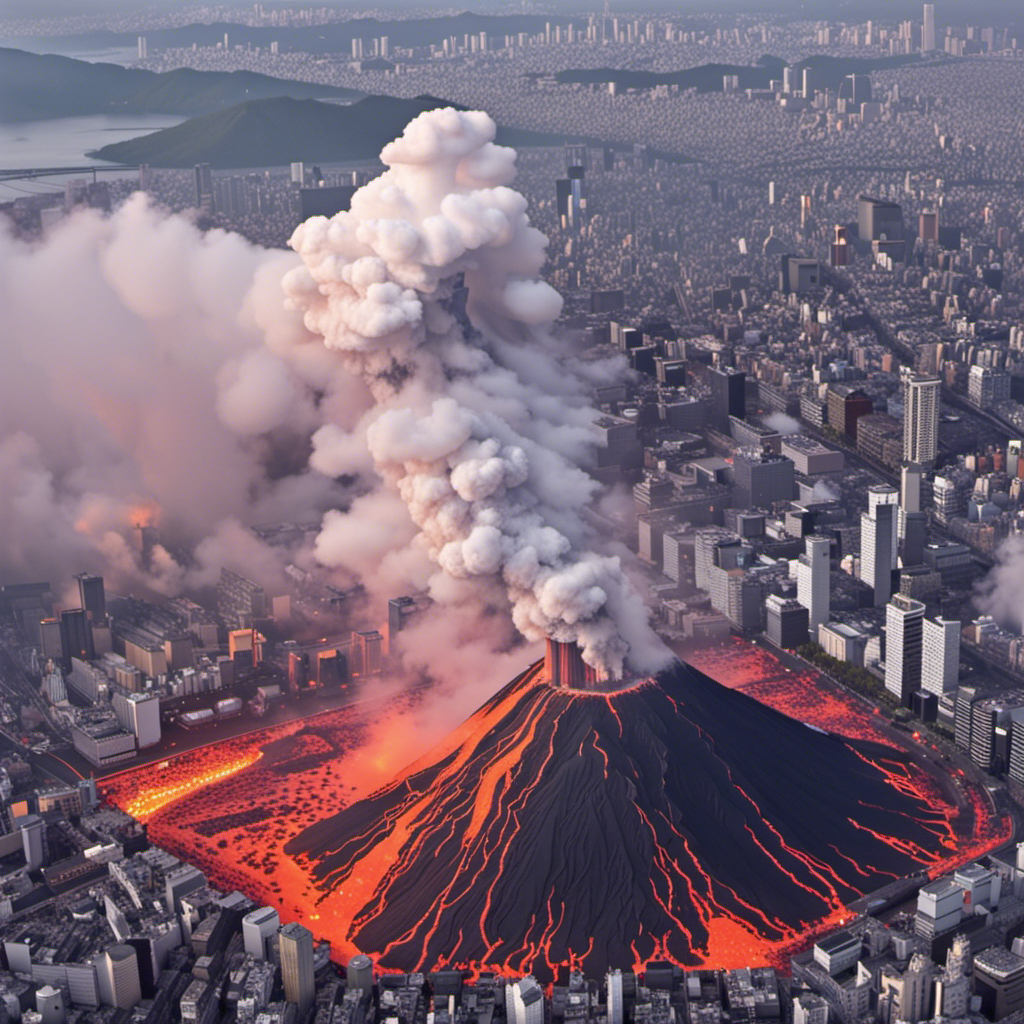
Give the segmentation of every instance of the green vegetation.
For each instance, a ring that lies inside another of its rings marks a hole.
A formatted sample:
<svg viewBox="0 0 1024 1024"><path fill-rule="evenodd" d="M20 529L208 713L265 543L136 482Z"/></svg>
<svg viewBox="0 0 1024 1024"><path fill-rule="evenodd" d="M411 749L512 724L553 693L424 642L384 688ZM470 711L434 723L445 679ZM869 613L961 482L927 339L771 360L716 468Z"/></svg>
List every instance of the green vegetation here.
<svg viewBox="0 0 1024 1024"><path fill-rule="evenodd" d="M827 654L823 648L816 643L809 643L794 649L798 655L853 691L895 712L899 706L892 696L886 691L881 680L865 669L834 658Z"/></svg>
<svg viewBox="0 0 1024 1024"><path fill-rule="evenodd" d="M205 162L216 168L276 167L292 161L341 162L376 159L383 145L400 135L408 122L422 111L454 105L428 95L410 99L373 95L348 106L282 97L251 101L137 138L109 145L89 154L97 158L128 164L146 163L156 167L188 167ZM509 146L533 146L561 144L566 137L499 127L497 141Z"/></svg>
<svg viewBox="0 0 1024 1024"><path fill-rule="evenodd" d="M179 114L183 116L205 114L246 101L272 97L354 99L364 95L354 90L275 78L251 72L207 72L183 68L161 73L103 63L91 63L51 54L41 55L10 48L0 48L0 123L95 114Z"/></svg>

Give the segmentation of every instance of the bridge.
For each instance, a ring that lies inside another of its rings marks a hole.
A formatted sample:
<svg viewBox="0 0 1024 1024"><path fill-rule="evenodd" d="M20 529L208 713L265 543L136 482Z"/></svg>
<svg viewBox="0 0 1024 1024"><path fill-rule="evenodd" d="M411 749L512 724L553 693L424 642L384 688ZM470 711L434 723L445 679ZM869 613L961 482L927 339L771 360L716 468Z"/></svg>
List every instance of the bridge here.
<svg viewBox="0 0 1024 1024"><path fill-rule="evenodd" d="M72 174L84 175L91 173L95 184L97 174L115 172L138 171L138 166L114 164L33 168L0 169L0 182L9 181L25 180Z"/></svg>

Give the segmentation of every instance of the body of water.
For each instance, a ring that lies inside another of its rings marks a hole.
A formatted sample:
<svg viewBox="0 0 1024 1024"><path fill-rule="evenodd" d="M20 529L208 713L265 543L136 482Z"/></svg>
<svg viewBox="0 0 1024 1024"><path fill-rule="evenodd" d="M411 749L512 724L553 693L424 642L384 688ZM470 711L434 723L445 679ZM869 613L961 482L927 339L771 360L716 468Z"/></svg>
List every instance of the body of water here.
<svg viewBox="0 0 1024 1024"><path fill-rule="evenodd" d="M9 169L95 165L99 167L110 166L106 162L89 158L84 155L105 145L137 137L180 123L185 118L175 115L95 115L8 124L0 124L0 168ZM62 188L67 176L0 183L0 201L9 201L27 193L52 191L54 185Z"/></svg>

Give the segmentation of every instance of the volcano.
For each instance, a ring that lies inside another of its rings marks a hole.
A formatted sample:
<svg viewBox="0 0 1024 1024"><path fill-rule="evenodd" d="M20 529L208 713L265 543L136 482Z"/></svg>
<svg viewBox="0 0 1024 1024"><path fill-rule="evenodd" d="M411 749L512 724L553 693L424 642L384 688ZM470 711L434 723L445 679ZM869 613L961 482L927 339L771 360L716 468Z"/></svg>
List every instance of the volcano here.
<svg viewBox="0 0 1024 1024"><path fill-rule="evenodd" d="M538 663L499 692L430 753L369 797L304 830L284 848L307 870L316 887L319 927L390 968L427 970L443 966L487 968L552 977L559 965L572 964L595 971L665 959L684 966L733 966L765 960L816 926L839 923L850 902L894 879L936 864L956 849L962 826L941 781L925 773L904 750L828 735L723 687L684 663L626 691L593 693L554 688Z"/></svg>

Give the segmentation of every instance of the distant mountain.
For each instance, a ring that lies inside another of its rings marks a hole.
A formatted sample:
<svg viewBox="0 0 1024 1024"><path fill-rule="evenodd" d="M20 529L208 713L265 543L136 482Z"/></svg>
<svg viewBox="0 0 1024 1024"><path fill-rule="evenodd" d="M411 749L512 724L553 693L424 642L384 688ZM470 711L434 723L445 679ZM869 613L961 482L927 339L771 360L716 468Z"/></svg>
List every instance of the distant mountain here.
<svg viewBox="0 0 1024 1024"><path fill-rule="evenodd" d="M386 35L391 46L423 46L440 42L451 36L478 35L482 32L493 38L501 38L506 34L543 32L547 24L564 27L571 22L580 28L586 24L586 18L534 14L486 15L468 12L453 15L389 20L359 18L319 25L255 27L234 23L197 24L145 31L150 52L171 47L214 46L228 35L229 45L269 47L271 42L278 42L281 52L298 51L309 53L350 53L352 39L370 40ZM90 49L135 46L138 33L105 31L83 33L63 38L62 43ZM44 40L26 35L22 41L35 47Z"/></svg>
<svg viewBox="0 0 1024 1024"><path fill-rule="evenodd" d="M249 100L285 96L293 98L356 99L364 94L354 90L281 79L246 71L210 72L182 69L161 73L102 63L91 63L51 54L41 55L0 47L0 123L106 113L150 114L163 113L190 115L205 114Z"/></svg>
<svg viewBox="0 0 1024 1024"><path fill-rule="evenodd" d="M568 84L599 84L614 83L621 88L652 88L659 85L675 85L682 89L694 88L699 92L723 91L723 76L738 76L740 89L766 89L773 78L781 78L786 62L777 57L765 56L754 66L711 63L691 68L662 73L605 68L570 69L555 73L557 82ZM816 71L819 88L837 91L843 80L849 74L866 74L871 71L901 66L919 60L916 55L879 58L851 58L816 55L794 64L800 74L805 67Z"/></svg>
<svg viewBox="0 0 1024 1024"><path fill-rule="evenodd" d="M280 166L293 161L342 162L376 158L384 144L398 136L410 120L423 111L455 104L431 97L407 99L373 95L348 106L284 98L251 101L138 138L108 145L88 155L97 158L131 165L146 163L155 167L188 167L205 162L216 168L238 168ZM578 138L499 127L498 142L515 146L558 145Z"/></svg>

